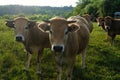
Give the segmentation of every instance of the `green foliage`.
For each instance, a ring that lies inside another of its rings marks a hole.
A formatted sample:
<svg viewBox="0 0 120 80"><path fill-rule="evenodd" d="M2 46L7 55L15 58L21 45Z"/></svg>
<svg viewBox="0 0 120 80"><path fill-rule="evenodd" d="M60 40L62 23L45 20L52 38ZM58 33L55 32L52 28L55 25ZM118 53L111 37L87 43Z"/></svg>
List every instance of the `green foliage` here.
<svg viewBox="0 0 120 80"><path fill-rule="evenodd" d="M39 80L39 78L42 78L42 80L56 80L57 73L56 72L56 66L52 55L50 49L45 49L44 52L42 59L41 65L42 67L42 75L40 76L36 74L37 67L36 64L36 54L33 54L30 66L30 71L28 72L24 72L23 70L26 59L26 54L24 51L24 46L20 43L15 42L14 39L14 33L13 29L10 29L5 26L5 19L0 20L0 80ZM87 50L86 63L86 67L85 69L81 69L81 55L76 56L76 60L73 73L73 80L119 80L120 78L120 40L120 36L117 36L115 40L115 44L114 46L110 46L110 44L111 43L103 41L106 39L106 32L104 32L101 28L97 26L97 23L94 23L94 29L90 36L90 41ZM35 15L35 17L33 16L28 16L30 17L34 17L34 19L40 16ZM64 75L63 76L64 78Z"/></svg>
<svg viewBox="0 0 120 80"><path fill-rule="evenodd" d="M110 16L114 16L114 12L119 12L120 10L120 5L119 7L120 0L104 0L102 7L104 16L109 15Z"/></svg>
<svg viewBox="0 0 120 80"><path fill-rule="evenodd" d="M91 14L89 15L93 16L93 21L95 21L95 17L99 16L97 15L102 15L101 8L102 10L101 5L103 1L104 0L83 0L79 2L78 2L76 7L74 8L73 15L78 15L78 14L82 15L86 13Z"/></svg>
<svg viewBox="0 0 120 80"><path fill-rule="evenodd" d="M119 7L120 0L81 0L83 1L79 0L77 3L77 5L74 10L73 14L75 15L87 13L90 14L95 17L102 16L109 16L107 15L111 16L114 16L114 12L119 12L120 10L120 5Z"/></svg>

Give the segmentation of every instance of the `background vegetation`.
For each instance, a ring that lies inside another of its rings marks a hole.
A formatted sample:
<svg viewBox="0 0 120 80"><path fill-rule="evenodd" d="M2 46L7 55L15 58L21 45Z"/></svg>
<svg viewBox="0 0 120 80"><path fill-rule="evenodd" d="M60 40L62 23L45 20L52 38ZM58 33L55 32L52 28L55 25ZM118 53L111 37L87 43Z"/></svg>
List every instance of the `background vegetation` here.
<svg viewBox="0 0 120 80"><path fill-rule="evenodd" d="M77 5L74 9L73 15L74 14L75 15L79 14L83 15L85 13L91 14L92 16L96 18L96 17L100 16L104 16L102 17L106 16L110 16L114 17L114 12L120 12L120 8L119 3L120 5L120 0L79 0L77 3Z"/></svg>
<svg viewBox="0 0 120 80"><path fill-rule="evenodd" d="M40 76L36 74L37 67L36 64L36 55L34 54L33 53L29 72L24 72L23 70L26 59L26 54L24 51L24 46L20 43L14 41L14 33L13 29L6 27L5 22L6 19L12 19L17 16L22 15L24 15L30 19L33 20L42 21L40 20L48 19L54 16L62 16L67 18L69 16L81 14L88 13L95 16L102 15L100 16L113 15L114 10L115 11L120 11L120 6L115 7L119 3L119 0L95 0L97 1L91 0L79 0L76 7L52 7L46 6L48 7L30 6L9 5L7 6L0 6L0 80L37 80L41 78L41 80L56 80L56 76L57 74L55 68L55 64L54 60L50 51L50 49L45 49L44 52L41 65L42 67L42 75ZM110 47L110 43L106 40L106 32L104 31L99 27L98 27L96 22L94 22L94 29L90 36L90 40L87 51L86 63L87 67L85 69L81 69L81 55L76 56L76 62L74 68L73 75L74 79L72 80L119 80L120 78L120 36L117 36L115 40L115 45ZM113 9L107 10L106 10L108 7ZM109 5L113 5L112 7Z"/></svg>
<svg viewBox="0 0 120 80"><path fill-rule="evenodd" d="M41 15L44 16L42 15L46 16L46 14L48 19L50 16L59 16L57 15L67 17L71 15L73 10L73 7L71 6L67 7L69 6L60 7L56 7L44 6L28 6L14 5L7 5L3 6L0 6L0 16L16 15L20 14L18 15L40 15L38 16L33 16L36 17L31 19L41 18Z"/></svg>

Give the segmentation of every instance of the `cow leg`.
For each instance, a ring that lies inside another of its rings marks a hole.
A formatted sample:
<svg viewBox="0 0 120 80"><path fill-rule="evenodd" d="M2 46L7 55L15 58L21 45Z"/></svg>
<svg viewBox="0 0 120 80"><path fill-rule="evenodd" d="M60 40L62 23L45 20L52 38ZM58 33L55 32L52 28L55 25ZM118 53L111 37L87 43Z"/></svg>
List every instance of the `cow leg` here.
<svg viewBox="0 0 120 80"><path fill-rule="evenodd" d="M62 80L62 69L63 59L61 55L56 55L56 52L51 52L53 53L53 57L54 57L57 69L57 80ZM58 52L58 54L59 54L59 53Z"/></svg>
<svg viewBox="0 0 120 80"><path fill-rule="evenodd" d="M116 34L108 33L108 35L110 39L111 46L114 45L114 41Z"/></svg>
<svg viewBox="0 0 120 80"><path fill-rule="evenodd" d="M27 62L26 62L24 70L27 71L28 71L30 65L31 55L31 54L27 52Z"/></svg>
<svg viewBox="0 0 120 80"><path fill-rule="evenodd" d="M67 63L67 68L66 72L67 80L72 80L72 74L75 61L75 57L71 57Z"/></svg>
<svg viewBox="0 0 120 80"><path fill-rule="evenodd" d="M112 32L108 31L108 36L110 43L111 47L113 43L113 36Z"/></svg>
<svg viewBox="0 0 120 80"><path fill-rule="evenodd" d="M114 33L112 36L111 45L114 45L114 40L116 35Z"/></svg>
<svg viewBox="0 0 120 80"><path fill-rule="evenodd" d="M62 80L61 76L62 78L62 66L61 65L57 65L57 71L58 69L57 73L58 72L57 80Z"/></svg>
<svg viewBox="0 0 120 80"><path fill-rule="evenodd" d="M41 59L43 51L43 49L41 49L38 51L37 60L37 74L41 74Z"/></svg>
<svg viewBox="0 0 120 80"><path fill-rule="evenodd" d="M82 52L82 68L85 68L86 67L85 64L86 53L86 49L85 48Z"/></svg>

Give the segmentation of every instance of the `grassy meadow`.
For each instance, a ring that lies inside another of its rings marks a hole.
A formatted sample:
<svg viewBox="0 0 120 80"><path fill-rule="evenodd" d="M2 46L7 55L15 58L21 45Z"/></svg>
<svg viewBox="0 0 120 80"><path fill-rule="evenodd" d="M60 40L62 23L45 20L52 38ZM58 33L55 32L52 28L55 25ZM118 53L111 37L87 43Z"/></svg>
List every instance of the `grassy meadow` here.
<svg viewBox="0 0 120 80"><path fill-rule="evenodd" d="M33 53L29 71L30 72L24 72L23 70L26 59L26 54L24 51L24 46L20 43L14 41L14 33L13 29L11 29L5 26L5 19L0 19L0 80L56 80L56 76L57 74L55 70L56 68L54 60L50 51L50 49L45 49L44 52L42 59L41 65L42 67L42 75L40 76L36 74L37 69L36 62L36 55L34 54ZM110 43L106 41L105 40L107 36L106 37L106 32L101 29L101 28L97 26L97 23L94 23L94 29L90 36L90 41L87 50L86 63L86 67L85 69L81 69L81 55L78 55L76 58L76 62L74 67L73 76L74 79L72 80L120 80L120 36L116 36L115 43L115 45L114 46L110 46ZM64 78L64 73L63 76Z"/></svg>

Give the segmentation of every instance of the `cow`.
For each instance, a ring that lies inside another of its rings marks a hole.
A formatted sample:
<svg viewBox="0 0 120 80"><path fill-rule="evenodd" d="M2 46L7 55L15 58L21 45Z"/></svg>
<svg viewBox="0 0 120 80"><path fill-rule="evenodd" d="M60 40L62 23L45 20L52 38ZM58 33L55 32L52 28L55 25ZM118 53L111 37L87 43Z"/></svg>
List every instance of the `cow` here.
<svg viewBox="0 0 120 80"><path fill-rule="evenodd" d="M41 22L39 23L35 21L31 21L28 19L24 17L18 17L13 20L10 20L6 21L6 25L11 28L14 28L15 34L15 40L18 42L24 43L22 44L24 45L27 52L27 61L25 67L25 71L28 71L30 63L31 58L31 54L32 54L36 53L37 55L37 68L38 66L37 70L37 73L40 74L41 74L41 69L40 64L43 51L44 48L48 48L50 47L49 34L43 32L39 30L38 26L42 28L43 26L47 26L48 25L44 22Z"/></svg>
<svg viewBox="0 0 120 80"><path fill-rule="evenodd" d="M78 15L76 16L71 16L71 18L79 19L82 23L86 24L88 28L90 33L92 32L93 28L93 27L91 23L87 21L87 17L89 16L86 16L86 18L82 16Z"/></svg>
<svg viewBox="0 0 120 80"><path fill-rule="evenodd" d="M99 27L100 25L104 31L108 31L107 30L104 25L104 18L103 17L99 17L96 19Z"/></svg>
<svg viewBox="0 0 120 80"><path fill-rule="evenodd" d="M71 17L67 19L66 19L62 17L54 17L51 19L47 21L44 21L48 23L48 28L42 29L41 28L39 29L45 32L49 32L49 37L51 45L51 51L53 52L55 60L57 65L57 69L58 73L57 80L63 80L62 77L62 68L63 66L61 65L66 64L67 66L66 73L66 77L67 79L65 80L71 80L72 78L72 73L76 57L77 54L82 53L82 68L85 68L85 63L86 49L87 45L88 45L90 33L88 27L84 22L85 21L81 21L80 17L74 16Z"/></svg>
<svg viewBox="0 0 120 80"><path fill-rule="evenodd" d="M107 28L107 33L108 35L111 39L111 45L115 44L114 43L114 40L116 36L116 35L120 35L120 19L115 19L109 16L106 16L104 19L104 25L106 30Z"/></svg>
<svg viewBox="0 0 120 80"><path fill-rule="evenodd" d="M90 34L93 30L93 27L92 18L89 14L85 14L81 16L86 19L89 25Z"/></svg>

